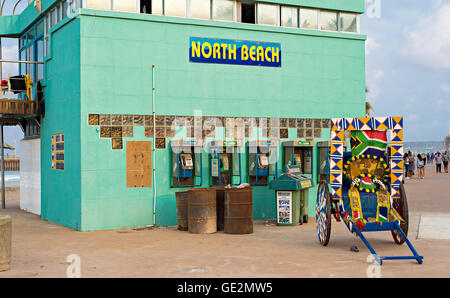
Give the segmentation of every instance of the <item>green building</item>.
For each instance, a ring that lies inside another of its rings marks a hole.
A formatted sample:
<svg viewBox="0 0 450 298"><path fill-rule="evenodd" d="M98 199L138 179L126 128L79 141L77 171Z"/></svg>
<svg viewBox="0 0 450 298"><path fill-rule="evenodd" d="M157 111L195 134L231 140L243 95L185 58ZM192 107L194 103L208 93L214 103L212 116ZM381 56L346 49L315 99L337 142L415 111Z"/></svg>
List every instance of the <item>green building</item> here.
<svg viewBox="0 0 450 298"><path fill-rule="evenodd" d="M282 173L285 163L302 163L303 171L317 182L320 164L317 155L317 142L330 140L330 118L365 116L365 36L359 34L359 15L364 12L364 0L272 0L250 1L216 0L43 0L30 4L20 15L0 17L0 36L18 38L19 60L43 62L36 64L20 63L20 75L30 74L34 82L33 93L43 95L31 112L0 111L4 117L18 121L24 129L23 154L36 157L40 162L29 167L35 176L22 176L21 208L31 210L28 204L44 219L81 231L141 227L151 225L176 225L175 192L194 187L247 183L253 185L253 219L272 219L276 217L275 193L268 189L267 182ZM309 216L315 216L316 187L309 192ZM33 191L30 180L40 176L40 191ZM15 103L30 104L22 91ZM303 145L298 152L288 144L297 143ZM36 88L39 80L43 92Z"/></svg>

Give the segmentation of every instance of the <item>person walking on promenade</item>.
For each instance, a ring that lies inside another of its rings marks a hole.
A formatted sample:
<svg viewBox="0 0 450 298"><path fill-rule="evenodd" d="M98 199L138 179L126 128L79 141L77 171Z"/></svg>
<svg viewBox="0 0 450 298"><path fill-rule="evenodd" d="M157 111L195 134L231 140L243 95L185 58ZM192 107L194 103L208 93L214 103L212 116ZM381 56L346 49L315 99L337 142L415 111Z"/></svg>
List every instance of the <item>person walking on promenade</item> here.
<svg viewBox="0 0 450 298"><path fill-rule="evenodd" d="M443 159L444 171L446 173L448 173L449 156L448 152L449 151L445 151L442 158Z"/></svg>
<svg viewBox="0 0 450 298"><path fill-rule="evenodd" d="M441 173L441 169L442 159L440 152L437 152L435 156L436 168L436 173Z"/></svg>
<svg viewBox="0 0 450 298"><path fill-rule="evenodd" d="M419 179L423 179L424 177L424 159L423 159L421 154L418 154L417 157L417 165L418 177Z"/></svg>
<svg viewBox="0 0 450 298"><path fill-rule="evenodd" d="M408 153L405 153L404 156L405 174L404 172L405 179L409 179L408 175L409 171L409 160Z"/></svg>
<svg viewBox="0 0 450 298"><path fill-rule="evenodd" d="M424 166L425 167L427 163L427 157L425 153L422 153L422 158Z"/></svg>
<svg viewBox="0 0 450 298"><path fill-rule="evenodd" d="M409 171L408 175L411 179L415 174L414 172L415 168L415 158L413 154L409 151L408 153L409 165Z"/></svg>
<svg viewBox="0 0 450 298"><path fill-rule="evenodd" d="M431 154L431 164L433 164L435 156L433 152Z"/></svg>

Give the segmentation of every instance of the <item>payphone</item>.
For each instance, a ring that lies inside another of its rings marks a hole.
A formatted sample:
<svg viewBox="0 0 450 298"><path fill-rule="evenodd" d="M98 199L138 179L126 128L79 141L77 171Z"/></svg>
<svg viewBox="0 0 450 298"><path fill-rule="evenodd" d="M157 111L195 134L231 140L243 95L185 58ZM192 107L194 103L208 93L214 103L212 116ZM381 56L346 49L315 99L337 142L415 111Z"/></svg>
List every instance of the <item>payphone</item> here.
<svg viewBox="0 0 450 298"><path fill-rule="evenodd" d="M314 142L309 140L305 141L301 140L297 140L293 141L289 141L283 142L284 158L284 162L283 167L290 166L298 166L303 174L312 175L313 171L313 154Z"/></svg>
<svg viewBox="0 0 450 298"><path fill-rule="evenodd" d="M171 157L171 176L172 174L171 183L171 187L197 187L202 185L202 150L203 144L202 140L172 140L170 143L172 152Z"/></svg>
<svg viewBox="0 0 450 298"><path fill-rule="evenodd" d="M210 175L211 179L210 182L211 186L238 185L242 183L241 172L241 156L242 140L216 140L210 142Z"/></svg>
<svg viewBox="0 0 450 298"><path fill-rule="evenodd" d="M318 162L317 167L317 182L324 181L326 182L324 183L328 183L329 179L329 159L331 143L330 141L322 141L317 143L318 154L317 159ZM343 147L343 151L345 151L348 146L348 142L344 141Z"/></svg>
<svg viewBox="0 0 450 298"><path fill-rule="evenodd" d="M278 148L279 144L278 140L257 140L253 141L248 141L248 165L249 185L268 185L269 181L269 177L277 177L278 157Z"/></svg>

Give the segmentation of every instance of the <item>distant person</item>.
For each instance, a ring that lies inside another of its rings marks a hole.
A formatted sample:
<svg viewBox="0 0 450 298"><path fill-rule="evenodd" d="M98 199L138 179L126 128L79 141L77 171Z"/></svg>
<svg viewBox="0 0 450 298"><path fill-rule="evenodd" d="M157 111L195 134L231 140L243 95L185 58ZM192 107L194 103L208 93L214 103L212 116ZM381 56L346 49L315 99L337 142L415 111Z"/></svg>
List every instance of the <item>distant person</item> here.
<svg viewBox="0 0 450 298"><path fill-rule="evenodd" d="M431 160L430 158L431 164L433 164L434 160L435 157L433 151L431 154L431 158L430 156Z"/></svg>
<svg viewBox="0 0 450 298"><path fill-rule="evenodd" d="M435 156L436 169L436 173L441 173L442 158L440 152L437 152Z"/></svg>
<svg viewBox="0 0 450 298"><path fill-rule="evenodd" d="M419 179L423 179L424 177L424 160L421 154L418 154L417 157L417 165L418 177Z"/></svg>
<svg viewBox="0 0 450 298"><path fill-rule="evenodd" d="M449 173L448 172L449 156L448 151L445 151L442 158L443 162L444 168L445 173Z"/></svg>
<svg viewBox="0 0 450 298"><path fill-rule="evenodd" d="M408 175L409 171L409 162L408 153L405 153L403 159L404 157L405 173L404 172L405 179L409 179Z"/></svg>
<svg viewBox="0 0 450 298"><path fill-rule="evenodd" d="M425 153L422 153L422 158L424 166L425 167L427 163L427 157Z"/></svg>
<svg viewBox="0 0 450 298"><path fill-rule="evenodd" d="M408 153L409 167L408 175L411 179L415 174L414 172L415 168L415 158L413 154L409 151Z"/></svg>

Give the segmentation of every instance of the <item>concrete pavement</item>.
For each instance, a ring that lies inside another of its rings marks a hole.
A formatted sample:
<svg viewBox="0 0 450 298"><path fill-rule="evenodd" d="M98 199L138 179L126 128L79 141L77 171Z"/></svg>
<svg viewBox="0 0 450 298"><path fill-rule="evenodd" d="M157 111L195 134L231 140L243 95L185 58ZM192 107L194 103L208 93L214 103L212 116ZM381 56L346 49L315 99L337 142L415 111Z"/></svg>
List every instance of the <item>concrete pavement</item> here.
<svg viewBox="0 0 450 298"><path fill-rule="evenodd" d="M309 224L293 227L278 227L264 221L255 221L253 235L229 235L222 232L206 235L200 235L179 231L174 227L163 227L148 229L84 232L78 232L41 219L37 216L18 209L18 195L10 191L7 198L7 210L0 210L0 214L10 214L13 219L13 237L11 270L0 273L0 277L65 277L68 266L67 257L74 253L81 258L81 277L367 277L369 251L360 240L348 232L344 224L333 221L331 238L328 247L322 247L317 240L314 218L310 218ZM380 272L382 277L450 277L450 240L442 239L429 232L434 214L445 220L450 214L450 174L435 174L432 167L427 167L425 180L406 180L405 187L408 198L410 214L410 239L418 252L424 256L424 262L421 266L413 260L385 261ZM407 245L395 245L390 232L366 233L369 241L380 255L410 255ZM350 252L350 246L358 246L359 252Z"/></svg>

